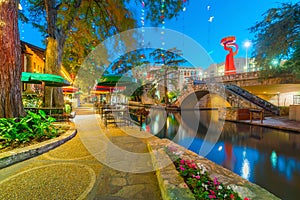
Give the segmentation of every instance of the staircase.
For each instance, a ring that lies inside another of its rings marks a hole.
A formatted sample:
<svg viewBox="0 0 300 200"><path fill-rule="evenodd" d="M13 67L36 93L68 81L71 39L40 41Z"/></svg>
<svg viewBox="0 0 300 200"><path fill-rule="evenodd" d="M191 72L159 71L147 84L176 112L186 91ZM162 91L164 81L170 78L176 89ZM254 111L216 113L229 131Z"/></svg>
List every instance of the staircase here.
<svg viewBox="0 0 300 200"><path fill-rule="evenodd" d="M225 89L230 92L241 97L246 100L258 106L271 113L276 115L280 115L280 109L276 106L267 101L264 100L252 94L238 86L229 84L230 85L225 85Z"/></svg>

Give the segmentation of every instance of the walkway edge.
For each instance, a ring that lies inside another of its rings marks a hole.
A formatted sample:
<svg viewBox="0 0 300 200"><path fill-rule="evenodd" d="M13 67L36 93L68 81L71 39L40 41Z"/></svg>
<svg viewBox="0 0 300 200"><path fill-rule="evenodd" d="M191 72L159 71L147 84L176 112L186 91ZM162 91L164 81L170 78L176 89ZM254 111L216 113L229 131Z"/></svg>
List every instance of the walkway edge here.
<svg viewBox="0 0 300 200"><path fill-rule="evenodd" d="M60 136L37 144L32 145L22 148L13 150L6 152L0 154L0 169L4 168L22 161L35 157L55 148L59 146L72 138L76 135L77 131L75 128L70 128L67 132Z"/></svg>
<svg viewBox="0 0 300 200"><path fill-rule="evenodd" d="M163 151L159 151L155 150L156 149L151 146L151 142L147 142L147 146L152 159L152 164L153 162L154 169L156 169L156 174L159 185L161 191L161 195L163 200L176 200L180 199L189 200L195 200L194 196L184 181L184 180L179 174L168 155ZM168 160L171 164L166 167L161 168L159 161L159 160L164 160L164 162Z"/></svg>
<svg viewBox="0 0 300 200"><path fill-rule="evenodd" d="M246 121L240 120L233 120L225 119L227 120L223 120L225 121L237 123L241 123L255 126L259 126L268 128L280 130L284 131L288 131L296 133L300 133L300 129L287 127L283 126L276 125L272 125L256 122L255 121L253 122Z"/></svg>

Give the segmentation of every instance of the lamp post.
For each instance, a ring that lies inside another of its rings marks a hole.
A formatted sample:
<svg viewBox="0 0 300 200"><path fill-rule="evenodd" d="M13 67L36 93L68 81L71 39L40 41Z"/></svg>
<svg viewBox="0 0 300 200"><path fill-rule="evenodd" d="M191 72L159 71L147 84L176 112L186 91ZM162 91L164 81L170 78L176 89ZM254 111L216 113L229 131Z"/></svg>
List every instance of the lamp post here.
<svg viewBox="0 0 300 200"><path fill-rule="evenodd" d="M251 42L250 41L246 41L245 43L244 41L244 46L246 49L246 69L248 73L248 57L247 59L248 55L247 56L248 52L248 48L251 46Z"/></svg>

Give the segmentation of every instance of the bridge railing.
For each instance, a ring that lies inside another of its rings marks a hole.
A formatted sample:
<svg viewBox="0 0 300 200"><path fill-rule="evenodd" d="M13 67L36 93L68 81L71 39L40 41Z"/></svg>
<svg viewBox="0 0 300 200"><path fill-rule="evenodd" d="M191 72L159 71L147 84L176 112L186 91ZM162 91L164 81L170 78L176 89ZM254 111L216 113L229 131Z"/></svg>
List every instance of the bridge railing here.
<svg viewBox="0 0 300 200"><path fill-rule="evenodd" d="M208 82L222 82L235 81L251 79L257 79L259 76L259 72L255 71L257 72L246 72L242 73L232 74L221 76L208 77L203 79L203 81Z"/></svg>

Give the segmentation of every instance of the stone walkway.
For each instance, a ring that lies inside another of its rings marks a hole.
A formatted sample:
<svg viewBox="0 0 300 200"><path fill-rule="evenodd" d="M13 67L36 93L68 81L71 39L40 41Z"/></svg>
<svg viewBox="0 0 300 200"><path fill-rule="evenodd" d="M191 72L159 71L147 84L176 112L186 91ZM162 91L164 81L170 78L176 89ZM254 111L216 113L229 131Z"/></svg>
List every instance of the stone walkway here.
<svg viewBox="0 0 300 200"><path fill-rule="evenodd" d="M44 154L28 160L0 170L0 199L21 199L25 200L30 199L90 199L113 200L127 200L131 199L142 200L161 200L161 195L156 176L146 144L142 136L140 139L126 134L120 129L112 127L105 129L97 117L93 112L91 108L78 108L75 120L76 128L78 132L74 138L62 145ZM127 132L134 134L139 133L138 129L132 128L127 128Z"/></svg>
<svg viewBox="0 0 300 200"><path fill-rule="evenodd" d="M300 133L300 123L299 121L291 120L288 119L288 116L275 116L271 117L265 117L265 118L261 124L260 120L253 120L251 123L250 120L240 120L237 122L247 123L249 124L261 126L283 130L298 132Z"/></svg>

